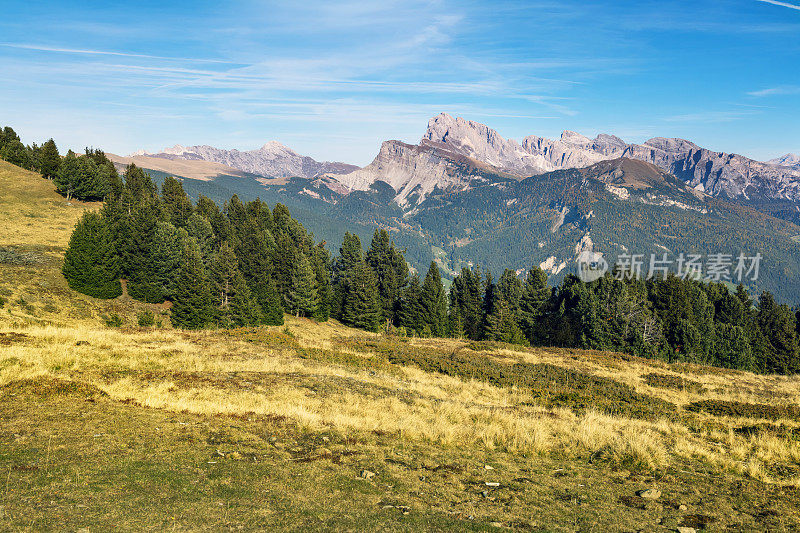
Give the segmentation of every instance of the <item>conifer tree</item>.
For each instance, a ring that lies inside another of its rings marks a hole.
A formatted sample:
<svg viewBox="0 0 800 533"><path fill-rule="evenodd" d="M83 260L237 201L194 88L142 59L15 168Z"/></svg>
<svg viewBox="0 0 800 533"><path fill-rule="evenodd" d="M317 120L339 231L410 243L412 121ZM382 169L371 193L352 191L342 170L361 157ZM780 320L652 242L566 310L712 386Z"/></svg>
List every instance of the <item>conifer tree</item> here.
<svg viewBox="0 0 800 533"><path fill-rule="evenodd" d="M423 310L424 324L429 326L431 335L438 337L442 337L446 334L447 326L447 303L440 272L436 263L432 261L423 283L421 291L420 300Z"/></svg>
<svg viewBox="0 0 800 533"><path fill-rule="evenodd" d="M237 273L240 273L236 256L233 248L229 242L224 242L218 251L212 255L210 273L214 291L211 297L219 310L224 310L229 306L234 283Z"/></svg>
<svg viewBox="0 0 800 533"><path fill-rule="evenodd" d="M200 329L204 327L211 321L213 314L211 295L209 291L209 282L198 250L195 243L190 240L186 244L180 267L177 272L175 295L171 310L172 324L176 327L186 329Z"/></svg>
<svg viewBox="0 0 800 533"><path fill-rule="evenodd" d="M186 225L186 230L189 236L196 241L202 258L207 268L211 263L215 240L215 236L211 224L206 217L198 213L193 213L189 218Z"/></svg>
<svg viewBox="0 0 800 533"><path fill-rule="evenodd" d="M798 367L798 341L797 343L795 316L785 304L779 305L775 302L774 297L768 292L764 292L759 299L757 313L757 322L763 336L766 341L767 353L762 365L763 371L770 373L779 373L784 374L797 371Z"/></svg>
<svg viewBox="0 0 800 533"><path fill-rule="evenodd" d="M87 212L77 224L70 239L69 245L66 251L62 271L70 287L74 290L93 297L106 299L115 298L121 295L122 291L118 276L118 270L109 231L101 216L97 213Z"/></svg>
<svg viewBox="0 0 800 533"><path fill-rule="evenodd" d="M330 255L325 247L325 243L321 242L313 248L311 257L316 279L318 290L318 303L317 308L313 316L317 321L326 321L330 318L331 310L332 293L331 286Z"/></svg>
<svg viewBox="0 0 800 533"><path fill-rule="evenodd" d="M463 329L463 333L468 339L479 340L483 321L482 311L483 297L483 285L482 276L479 269L471 269L463 267L461 273L454 279L450 292L450 314L449 318L450 328L454 335L458 337L458 331Z"/></svg>
<svg viewBox="0 0 800 533"><path fill-rule="evenodd" d="M182 183L173 177L166 177L162 185L162 199L161 206L164 212L164 218L174 226L178 228L186 227L189 218L193 212L192 202L184 190Z"/></svg>
<svg viewBox="0 0 800 533"><path fill-rule="evenodd" d="M396 321L400 295L408 280L408 266L402 255L395 247L385 229L376 229L372 241L370 248L367 252L365 258L367 263L376 275L378 286L378 297L382 312L382 320L394 322Z"/></svg>
<svg viewBox="0 0 800 533"><path fill-rule="evenodd" d="M332 278L332 300L331 307L332 315L341 320L343 311L343 305L346 298L346 294L348 287L348 279L353 273L360 262L363 261L363 252L360 240L357 235L346 232L343 238L338 257L333 267Z"/></svg>
<svg viewBox="0 0 800 533"><path fill-rule="evenodd" d="M484 339L488 340L527 345L527 341L517 322L515 315L506 301L500 294L493 307L492 313L487 318L487 325Z"/></svg>
<svg viewBox="0 0 800 533"><path fill-rule="evenodd" d="M49 179L53 179L57 174L61 162L61 158L57 146L53 139L51 138L42 145L39 155L39 168L42 176Z"/></svg>
<svg viewBox="0 0 800 533"><path fill-rule="evenodd" d="M411 277L407 286L403 291L401 298L399 313L399 324L409 330L420 336L424 328L425 312L421 302L421 298L422 288L419 276L415 273Z"/></svg>
<svg viewBox="0 0 800 533"><path fill-rule="evenodd" d="M58 192L66 197L67 201L71 200L80 180L81 166L79 161L75 153L69 150L62 162L55 176L55 181Z"/></svg>
<svg viewBox="0 0 800 533"><path fill-rule="evenodd" d="M255 295L258 301L262 314L262 323L266 325L282 325L284 322L284 310L282 306L281 299L276 287L274 280L269 277L266 282L266 286L260 289L259 293Z"/></svg>
<svg viewBox="0 0 800 533"><path fill-rule="evenodd" d="M242 274L237 270L234 275L232 296L229 301L229 305L226 314L227 322L237 327L251 326L259 324L263 320L261 308L258 303L253 297L249 288L246 283ZM282 314L280 320L282 324Z"/></svg>
<svg viewBox="0 0 800 533"><path fill-rule="evenodd" d="M527 339L533 344L537 344L545 340L547 336L544 321L547 304L551 296L551 290L547 285L547 275L540 267L532 267L527 275L520 298L520 325Z"/></svg>
<svg viewBox="0 0 800 533"><path fill-rule="evenodd" d="M294 269L291 276L291 282L285 300L285 309L297 316L312 316L316 311L319 303L317 282L315 273L311 262L306 255L299 251L296 252L297 258L293 261Z"/></svg>
<svg viewBox="0 0 800 533"><path fill-rule="evenodd" d="M374 331L378 331L381 321L381 310L377 299L375 290L376 282L375 275L363 259L352 269L352 270L344 280L344 297L342 308L341 322L349 326Z"/></svg>

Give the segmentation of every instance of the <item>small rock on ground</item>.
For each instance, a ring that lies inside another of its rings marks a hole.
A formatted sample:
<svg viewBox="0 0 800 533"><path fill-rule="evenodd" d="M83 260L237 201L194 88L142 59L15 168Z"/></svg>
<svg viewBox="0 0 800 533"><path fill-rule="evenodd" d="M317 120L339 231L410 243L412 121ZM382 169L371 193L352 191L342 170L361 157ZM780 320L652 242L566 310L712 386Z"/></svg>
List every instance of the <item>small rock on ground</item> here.
<svg viewBox="0 0 800 533"><path fill-rule="evenodd" d="M662 494L661 490L651 488L637 492L637 495L641 497L641 498L653 500L660 498Z"/></svg>

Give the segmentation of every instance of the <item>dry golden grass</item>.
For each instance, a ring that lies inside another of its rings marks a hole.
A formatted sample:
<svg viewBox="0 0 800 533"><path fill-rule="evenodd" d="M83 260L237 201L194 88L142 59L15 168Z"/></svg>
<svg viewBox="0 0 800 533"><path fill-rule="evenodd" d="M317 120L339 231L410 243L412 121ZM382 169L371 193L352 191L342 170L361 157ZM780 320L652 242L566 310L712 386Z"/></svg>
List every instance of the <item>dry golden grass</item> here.
<svg viewBox="0 0 800 533"><path fill-rule="evenodd" d="M200 414L284 416L311 430L328 429L343 433L373 431L397 435L399 439L504 450L515 454L590 457L631 468L655 468L700 462L715 470L745 474L767 482L797 484L800 455L795 420L764 421L685 412L682 407L695 400L710 399L784 405L800 405L800 381L795 377L760 376L743 372L717 371L685 365L675 366L605 353L550 349L494 348L479 353L488 359L550 364L628 384L638 392L676 404L678 413L665 413L662 420L641 420L565 408L547 408L522 387L498 387L477 379L465 379L385 362L362 341L381 341L381 337L343 327L334 321L322 324L286 317L291 336L282 333L283 328L236 331L183 332L164 329L108 329L101 326L101 315L110 311L123 315L130 326L142 305L123 298L104 303L69 291L59 273L59 260L52 259L37 267L0 265L0 294L9 301L0 312L0 333L25 334L25 338L0 335L0 384L46 376L77 381L98 387L116 400L129 401L151 408ZM64 248L73 224L88 205L68 206L52 189L52 183L0 162L0 229L4 243ZM642 376L654 372L686 377L703 385L705 393L648 386ZM467 347L465 341L413 339L407 345L422 351L454 352ZM741 429L760 425L767 429L749 432Z"/></svg>
<svg viewBox="0 0 800 533"><path fill-rule="evenodd" d="M620 466L654 468L698 460L718 470L750 475L762 481L797 484L796 474L775 474L775 465L796 464L800 458L800 448L795 439L768 432L748 435L735 432L736 427L765 421L723 418L693 413L688 420L634 420L590 411L577 413L565 408L547 409L537 405L523 389L496 387L477 380L463 380L410 367L375 369L324 363L303 356L303 350L310 347L330 349L334 339L360 338L367 335L332 322L323 324L287 317L287 325L297 341L281 333L282 328L270 328L276 342L248 342L235 332L181 332L170 330L117 330L89 327L26 326L0 329L5 333L23 333L29 337L0 349L0 385L16 380L46 376L76 380L97 386L114 399L171 411L204 414L284 416L311 430L332 429L343 433L373 431L395 434L401 438L450 445L472 445L527 455L550 454L560 457L596 457ZM654 369L644 361L631 361L614 372L595 355L575 356L547 350L504 350L486 355L576 367L634 385L639 390L682 405L701 396L685 392L649 387L638 377ZM796 379L736 373L725 374L690 374L691 379L702 382L716 399L762 399L770 393L781 396L783 402L797 402L800 390ZM422 347L457 347L465 343L448 340L410 341ZM797 428L793 419L768 423Z"/></svg>
<svg viewBox="0 0 800 533"><path fill-rule="evenodd" d="M76 222L86 209L98 209L100 204L75 201L69 203L55 191L53 182L42 178L39 174L23 170L4 161L0 161L0 245L32 245L65 247Z"/></svg>

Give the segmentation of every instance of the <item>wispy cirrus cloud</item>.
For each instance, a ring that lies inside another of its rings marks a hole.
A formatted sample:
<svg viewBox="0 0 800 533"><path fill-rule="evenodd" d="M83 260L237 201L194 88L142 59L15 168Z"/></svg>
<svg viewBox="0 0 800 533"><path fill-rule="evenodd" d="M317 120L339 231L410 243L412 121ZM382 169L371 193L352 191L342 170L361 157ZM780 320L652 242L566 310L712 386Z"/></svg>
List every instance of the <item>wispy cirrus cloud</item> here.
<svg viewBox="0 0 800 533"><path fill-rule="evenodd" d="M755 0L759 2L775 5L788 8L800 11L800 4L796 4L777 0Z"/></svg>
<svg viewBox="0 0 800 533"><path fill-rule="evenodd" d="M794 85L784 85L780 86L753 91L747 93L749 96L760 97L800 94L800 86Z"/></svg>
<svg viewBox="0 0 800 533"><path fill-rule="evenodd" d="M214 59L179 57L173 57L121 52L104 50L82 49L49 46L19 43L0 43L0 46L34 51L73 54L96 56L115 56L144 59L196 62L211 63L223 63L232 64L232 62L222 60Z"/></svg>
<svg viewBox="0 0 800 533"><path fill-rule="evenodd" d="M723 123L730 122L746 118L757 113L756 111L702 111L702 112L683 114L666 117L663 120L667 122L672 122L679 123L683 122L688 123L698 122L707 123Z"/></svg>

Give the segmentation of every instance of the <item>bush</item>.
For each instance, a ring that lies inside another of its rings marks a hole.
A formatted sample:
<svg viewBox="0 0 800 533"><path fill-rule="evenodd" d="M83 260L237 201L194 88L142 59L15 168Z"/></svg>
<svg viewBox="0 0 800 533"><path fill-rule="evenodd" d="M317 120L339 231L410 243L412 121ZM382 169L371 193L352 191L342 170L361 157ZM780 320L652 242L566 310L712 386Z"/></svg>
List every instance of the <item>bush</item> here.
<svg viewBox="0 0 800 533"><path fill-rule="evenodd" d="M121 327L123 324L123 320L118 314L114 313L102 317L106 326L109 327Z"/></svg>
<svg viewBox="0 0 800 533"><path fill-rule="evenodd" d="M143 311L137 315L138 323L139 327L152 327L155 323L155 314L150 310L148 309Z"/></svg>
<svg viewBox="0 0 800 533"><path fill-rule="evenodd" d="M0 308L4 307L5 303L6 303L6 299L1 296L0 297Z"/></svg>
<svg viewBox="0 0 800 533"><path fill-rule="evenodd" d="M701 383L688 379L673 375L654 373L641 376L649 386L654 387L682 390L695 393L702 393L706 390Z"/></svg>
<svg viewBox="0 0 800 533"><path fill-rule="evenodd" d="M795 419L800 419L800 408L796 405L777 405L755 404L741 402L717 400L705 400L703 401L694 402L685 407L689 411L698 412L702 411L717 416L724 416L768 419L775 420L782 418Z"/></svg>

